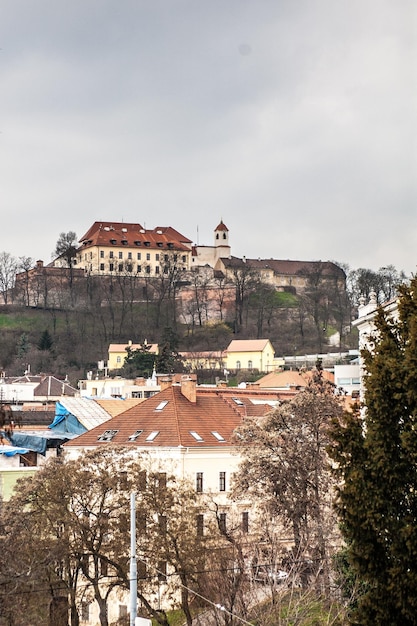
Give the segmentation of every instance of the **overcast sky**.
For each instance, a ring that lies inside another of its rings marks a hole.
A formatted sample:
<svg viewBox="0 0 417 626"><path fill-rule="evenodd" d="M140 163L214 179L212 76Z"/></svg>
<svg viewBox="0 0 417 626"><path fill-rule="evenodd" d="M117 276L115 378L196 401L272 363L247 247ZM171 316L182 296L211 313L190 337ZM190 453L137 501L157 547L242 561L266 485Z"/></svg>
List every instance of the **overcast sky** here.
<svg viewBox="0 0 417 626"><path fill-rule="evenodd" d="M351 266L375 269L391 264L409 274L417 271L417 3L410 0L2 0L0 12L0 202L1 210L0 251L49 262L60 232L74 231L80 238L95 220L137 222L148 228L171 225L196 243L212 245L214 229L222 218L229 229L232 255L295 260L334 260Z"/></svg>

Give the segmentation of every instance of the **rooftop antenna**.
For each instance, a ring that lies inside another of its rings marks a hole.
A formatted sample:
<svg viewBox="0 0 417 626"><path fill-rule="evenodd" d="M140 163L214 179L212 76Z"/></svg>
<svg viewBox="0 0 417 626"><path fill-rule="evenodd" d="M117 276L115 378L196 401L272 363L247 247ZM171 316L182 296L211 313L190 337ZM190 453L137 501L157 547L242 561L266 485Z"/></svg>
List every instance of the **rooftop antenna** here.
<svg viewBox="0 0 417 626"><path fill-rule="evenodd" d="M197 245L199 245L199 228L197 224Z"/></svg>

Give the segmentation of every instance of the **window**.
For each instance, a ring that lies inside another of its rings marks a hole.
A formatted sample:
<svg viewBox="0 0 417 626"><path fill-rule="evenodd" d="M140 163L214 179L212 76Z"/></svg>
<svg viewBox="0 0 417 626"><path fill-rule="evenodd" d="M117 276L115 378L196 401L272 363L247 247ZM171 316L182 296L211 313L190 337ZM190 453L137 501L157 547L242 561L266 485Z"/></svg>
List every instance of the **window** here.
<svg viewBox="0 0 417 626"><path fill-rule="evenodd" d="M133 433L133 434L128 437L128 441L134 441L142 434L143 430L138 430Z"/></svg>
<svg viewBox="0 0 417 626"><path fill-rule="evenodd" d="M100 263L100 271L104 271L105 267L104 263Z"/></svg>
<svg viewBox="0 0 417 626"><path fill-rule="evenodd" d="M195 431L189 431L192 436L199 442L203 442L204 441L203 437L202 437Z"/></svg>
<svg viewBox="0 0 417 626"><path fill-rule="evenodd" d="M128 245L128 241L124 239L121 241L122 245Z"/></svg>
<svg viewBox="0 0 417 626"><path fill-rule="evenodd" d="M118 252L118 257L119 259L123 259L123 252L121 251Z"/></svg>
<svg viewBox="0 0 417 626"><path fill-rule="evenodd" d="M160 411L164 409L164 408L168 403L167 399L159 403L155 409L156 411Z"/></svg>
<svg viewBox="0 0 417 626"><path fill-rule="evenodd" d="M89 604L86 602L82 602L81 604L81 608L80 615L81 621L89 621L90 613L89 608Z"/></svg>
<svg viewBox="0 0 417 626"><path fill-rule="evenodd" d="M158 261L159 261L160 256L159 253L156 253L155 256L155 260Z"/></svg>
<svg viewBox="0 0 417 626"><path fill-rule="evenodd" d="M221 434L216 431L212 431L212 435L220 442L224 442L225 440L225 439Z"/></svg>
<svg viewBox="0 0 417 626"><path fill-rule="evenodd" d="M242 532L247 533L249 532L249 513L247 512L243 512L242 515Z"/></svg>
<svg viewBox="0 0 417 626"><path fill-rule="evenodd" d="M146 253L146 260L148 260L149 262L150 258L150 253Z"/></svg>
<svg viewBox="0 0 417 626"><path fill-rule="evenodd" d="M104 577L108 576L108 562L105 560L101 558L100 559L100 575Z"/></svg>
<svg viewBox="0 0 417 626"><path fill-rule="evenodd" d="M137 254L137 260L141 260L141 254L139 251Z"/></svg>
<svg viewBox="0 0 417 626"><path fill-rule="evenodd" d="M117 356L116 361L119 365L121 362L121 356Z"/></svg>
<svg viewBox="0 0 417 626"><path fill-rule="evenodd" d="M167 485L167 476L166 472L158 472L157 478L158 484L158 489L161 490L166 489Z"/></svg>
<svg viewBox="0 0 417 626"><path fill-rule="evenodd" d="M203 492L203 473L201 472L197 472L196 475L196 491L199 493Z"/></svg>
<svg viewBox="0 0 417 626"><path fill-rule="evenodd" d="M128 252L128 259L131 260L132 258L132 252Z"/></svg>
<svg viewBox="0 0 417 626"><path fill-rule="evenodd" d="M183 255L182 258L182 262L185 263L186 263L186 255Z"/></svg>
<svg viewBox="0 0 417 626"><path fill-rule="evenodd" d="M148 436L146 439L146 441L150 442L154 441L157 436L159 433L159 431L152 431Z"/></svg>
<svg viewBox="0 0 417 626"><path fill-rule="evenodd" d="M221 471L220 473L219 471L219 491L226 491L226 473L225 471Z"/></svg>
<svg viewBox="0 0 417 626"><path fill-rule="evenodd" d="M37 466L37 452L33 451L29 451L24 454L20 454L20 461L19 465L22 467L33 467Z"/></svg>
<svg viewBox="0 0 417 626"><path fill-rule="evenodd" d="M131 273L133 271L133 267L131 263L128 263L126 266L126 270Z"/></svg>
<svg viewBox="0 0 417 626"><path fill-rule="evenodd" d="M160 273L160 269L159 266L156 266L155 269L155 273L158 274Z"/></svg>
<svg viewBox="0 0 417 626"><path fill-rule="evenodd" d="M150 271L151 269L149 265L147 266L146 267L146 273L149 274L150 274Z"/></svg>
<svg viewBox="0 0 417 626"><path fill-rule="evenodd" d="M139 472L138 479L138 489L139 491L143 491L146 489L147 483L147 475L146 470L143 470Z"/></svg>
<svg viewBox="0 0 417 626"><path fill-rule="evenodd" d="M147 575L147 571L146 564L142 561L138 561L137 566L137 575L139 579L146 579Z"/></svg>
<svg viewBox="0 0 417 626"><path fill-rule="evenodd" d="M202 537L204 534L204 518L203 514L198 514L196 517L196 529L197 535L198 537Z"/></svg>
<svg viewBox="0 0 417 626"><path fill-rule="evenodd" d="M236 361L236 368L237 370L241 369L241 363L240 361Z"/></svg>
<svg viewBox="0 0 417 626"><path fill-rule="evenodd" d="M112 258L110 259L114 258L114 253L115 252L111 251L109 253L109 258Z"/></svg>
<svg viewBox="0 0 417 626"><path fill-rule="evenodd" d="M111 263L109 265L109 271L112 272L114 271L114 265L115 264Z"/></svg>
<svg viewBox="0 0 417 626"><path fill-rule="evenodd" d="M161 582L166 582L167 574L167 562L165 561L160 561L158 564L158 580Z"/></svg>
<svg viewBox="0 0 417 626"><path fill-rule="evenodd" d="M158 520L159 527L160 533L163 536L165 536L167 531L167 516L163 515L159 515Z"/></svg>
<svg viewBox="0 0 417 626"><path fill-rule="evenodd" d="M218 523L220 532L225 533L226 533L226 513L221 513L219 514Z"/></svg>
<svg viewBox="0 0 417 626"><path fill-rule="evenodd" d="M118 432L118 430L105 430L103 434L98 437L98 441L104 441L108 442L111 441Z"/></svg>
<svg viewBox="0 0 417 626"><path fill-rule="evenodd" d="M137 265L137 273L141 273L141 268L142 270L141 266L142 265Z"/></svg>
<svg viewBox="0 0 417 626"><path fill-rule="evenodd" d="M248 369L252 369L253 368L253 364L252 360L249 360L248 363Z"/></svg>
<svg viewBox="0 0 417 626"><path fill-rule="evenodd" d="M100 252L100 258L104 258L104 252L102 249Z"/></svg>

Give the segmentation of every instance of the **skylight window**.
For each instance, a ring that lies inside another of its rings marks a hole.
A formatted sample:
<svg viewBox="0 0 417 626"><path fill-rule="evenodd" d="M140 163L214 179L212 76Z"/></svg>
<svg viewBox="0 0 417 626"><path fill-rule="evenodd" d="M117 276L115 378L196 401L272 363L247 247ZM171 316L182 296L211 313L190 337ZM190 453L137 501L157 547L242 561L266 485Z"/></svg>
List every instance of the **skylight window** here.
<svg viewBox="0 0 417 626"><path fill-rule="evenodd" d="M169 401L165 400L159 403L155 409L157 411L162 411L164 407L169 403L167 402Z"/></svg>
<svg viewBox="0 0 417 626"><path fill-rule="evenodd" d="M128 441L134 441L142 434L143 430L137 430L137 431L128 437Z"/></svg>
<svg viewBox="0 0 417 626"><path fill-rule="evenodd" d="M245 404L238 398L233 398L233 401L238 405L242 406Z"/></svg>
<svg viewBox="0 0 417 626"><path fill-rule="evenodd" d="M160 431L152 431L148 437L147 436L146 441L150 442L154 441L157 436L158 436L159 432Z"/></svg>
<svg viewBox="0 0 417 626"><path fill-rule="evenodd" d="M108 442L111 441L118 432L118 430L106 430L103 434L98 437L98 441L104 441Z"/></svg>
<svg viewBox="0 0 417 626"><path fill-rule="evenodd" d="M205 440L197 433L198 432L193 431L189 431L192 436L197 440L195 441L201 442Z"/></svg>
<svg viewBox="0 0 417 626"><path fill-rule="evenodd" d="M220 442L224 442L225 440L225 439L221 434L216 431L212 431L212 435Z"/></svg>

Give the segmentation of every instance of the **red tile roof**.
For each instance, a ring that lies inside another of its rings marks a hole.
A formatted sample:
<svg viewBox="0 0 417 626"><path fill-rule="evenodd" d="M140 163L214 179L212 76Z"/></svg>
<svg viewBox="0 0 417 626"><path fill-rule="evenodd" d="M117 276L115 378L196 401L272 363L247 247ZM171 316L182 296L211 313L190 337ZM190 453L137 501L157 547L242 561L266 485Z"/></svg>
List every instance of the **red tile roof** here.
<svg viewBox="0 0 417 626"><path fill-rule="evenodd" d="M196 402L189 401L183 393L181 385L174 384L141 403L65 444L68 447L107 445L98 439L106 431L116 431L111 440L112 445L130 445L143 448L184 446L190 448L220 447L231 444L233 432L246 416L263 416L272 409L271 405L278 400L279 395L274 393L241 390L228 388L196 388ZM135 440L128 441L137 431L142 431ZM152 441L146 439L154 432L159 432ZM190 432L196 432L201 440L196 439ZM212 433L219 433L221 440Z"/></svg>
<svg viewBox="0 0 417 626"><path fill-rule="evenodd" d="M125 245L128 247L140 246L146 248L145 242L147 242L149 248L154 248L184 250L190 250L191 240L186 237L171 227L157 227L152 230L145 229L140 223L109 222L95 222L80 240L82 247Z"/></svg>

